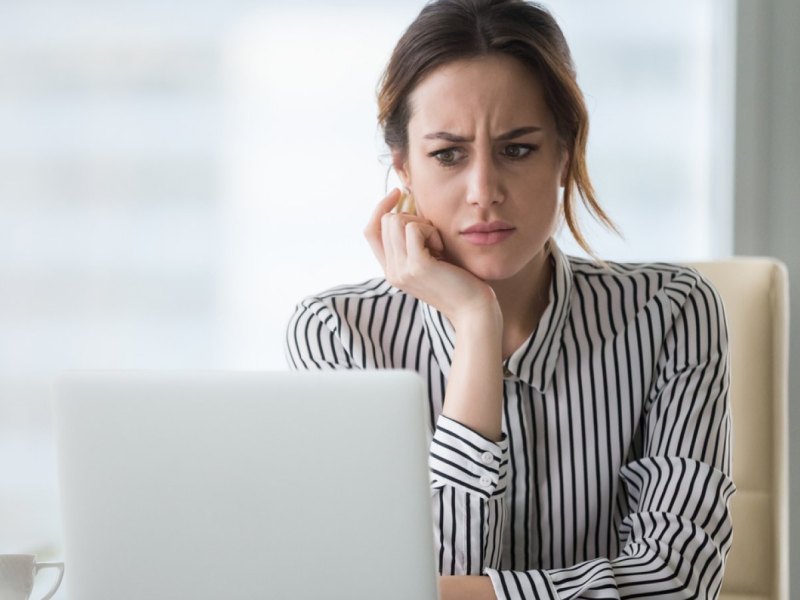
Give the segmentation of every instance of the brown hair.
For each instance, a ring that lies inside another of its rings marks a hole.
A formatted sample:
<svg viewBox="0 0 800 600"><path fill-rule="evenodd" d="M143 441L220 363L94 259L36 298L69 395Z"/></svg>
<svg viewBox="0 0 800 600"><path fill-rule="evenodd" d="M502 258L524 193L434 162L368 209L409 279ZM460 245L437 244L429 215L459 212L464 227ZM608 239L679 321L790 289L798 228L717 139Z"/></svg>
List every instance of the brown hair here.
<svg viewBox="0 0 800 600"><path fill-rule="evenodd" d="M595 255L578 227L573 198L576 191L592 215L607 228L619 233L618 229L597 202L586 165L586 148L588 132L588 113L582 93L577 83L575 70L567 43L560 28L549 12L540 5L522 0L434 0L426 5L400 38L380 81L378 93L378 120L383 132L385 141L393 153L407 154L410 113L409 96L419 82L436 68L455 60L501 53L515 57L534 70L542 84L546 102L554 117L560 141L569 154L563 197L563 215L574 238L588 254Z"/></svg>

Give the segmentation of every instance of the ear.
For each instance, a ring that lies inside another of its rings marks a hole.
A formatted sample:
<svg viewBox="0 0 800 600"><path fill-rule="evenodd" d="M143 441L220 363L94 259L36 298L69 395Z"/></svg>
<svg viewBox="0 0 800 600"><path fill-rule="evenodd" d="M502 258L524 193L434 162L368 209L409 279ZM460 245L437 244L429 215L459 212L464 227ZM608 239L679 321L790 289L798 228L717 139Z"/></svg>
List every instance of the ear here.
<svg viewBox="0 0 800 600"><path fill-rule="evenodd" d="M398 152L393 150L392 155L392 161L393 167L399 178L400 178L404 188L411 190L411 182L410 171L408 167L408 162L405 156Z"/></svg>

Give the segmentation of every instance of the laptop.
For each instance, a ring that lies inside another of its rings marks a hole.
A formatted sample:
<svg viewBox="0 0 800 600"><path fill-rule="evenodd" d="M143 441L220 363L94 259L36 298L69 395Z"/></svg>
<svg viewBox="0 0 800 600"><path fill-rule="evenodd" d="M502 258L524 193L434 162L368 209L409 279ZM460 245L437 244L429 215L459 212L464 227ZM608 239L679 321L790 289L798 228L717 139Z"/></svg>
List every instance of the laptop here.
<svg viewBox="0 0 800 600"><path fill-rule="evenodd" d="M55 384L54 413L66 569L65 584L69 600L218 599L436 599L438 594L427 463L429 429L423 380L414 372L392 371L289 372L79 371L64 373Z"/></svg>

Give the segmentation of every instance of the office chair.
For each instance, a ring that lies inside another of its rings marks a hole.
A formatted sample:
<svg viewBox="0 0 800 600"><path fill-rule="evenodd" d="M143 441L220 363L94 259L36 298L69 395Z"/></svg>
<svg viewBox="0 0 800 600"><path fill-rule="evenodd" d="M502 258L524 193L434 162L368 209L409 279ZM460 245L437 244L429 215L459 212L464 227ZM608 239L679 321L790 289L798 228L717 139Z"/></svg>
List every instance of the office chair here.
<svg viewBox="0 0 800 600"><path fill-rule="evenodd" d="M789 596L788 570L788 350L789 328L788 277L786 267L777 260L764 258L735 258L729 260L689 263L713 283L722 297L727 316L731 357L731 396L733 431L733 479L738 489L732 500L733 537L732 548L728 558L720 599L725 600L787 600Z"/></svg>

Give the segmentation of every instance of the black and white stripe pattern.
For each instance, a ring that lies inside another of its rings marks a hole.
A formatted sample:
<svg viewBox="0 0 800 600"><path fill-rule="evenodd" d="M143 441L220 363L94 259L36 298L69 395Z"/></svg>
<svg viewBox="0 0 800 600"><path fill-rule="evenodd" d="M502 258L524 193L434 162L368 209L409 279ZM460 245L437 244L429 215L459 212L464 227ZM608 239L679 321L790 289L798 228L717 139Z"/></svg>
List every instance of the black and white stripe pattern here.
<svg viewBox="0 0 800 600"><path fill-rule="evenodd" d="M489 574L499 598L713 598L718 595L732 534L728 502L735 489L730 477L729 367L726 324L721 299L709 283L693 270L679 265L609 263L609 269L579 258L564 256L551 239L551 258L554 268L549 305L529 339L505 361L503 440L497 444L440 414L455 341L453 326L436 310L379 279L327 291L300 303L287 328L287 358L292 368L407 368L419 372L427 382L433 437L430 454L432 505L441 574Z"/></svg>

